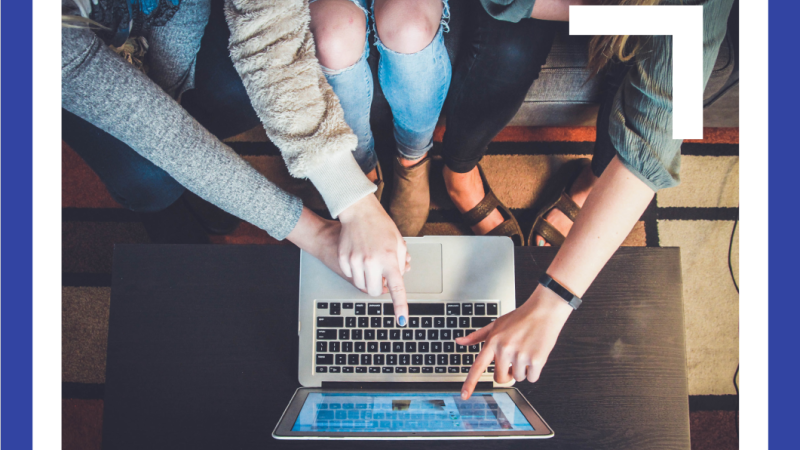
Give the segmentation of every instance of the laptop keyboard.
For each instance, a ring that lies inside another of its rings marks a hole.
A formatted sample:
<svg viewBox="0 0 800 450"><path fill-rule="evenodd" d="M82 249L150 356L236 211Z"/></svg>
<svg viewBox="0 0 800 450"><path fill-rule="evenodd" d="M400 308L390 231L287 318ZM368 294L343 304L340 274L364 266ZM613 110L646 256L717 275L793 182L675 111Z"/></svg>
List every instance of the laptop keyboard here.
<svg viewBox="0 0 800 450"><path fill-rule="evenodd" d="M498 302L422 303L409 303L409 314L407 327L396 326L392 302L316 302L315 369L316 373L373 374L446 374L467 373L484 343L463 347L455 343L455 339L469 334L489 324L498 317L499 307ZM494 364L488 367L487 372L494 372Z"/></svg>

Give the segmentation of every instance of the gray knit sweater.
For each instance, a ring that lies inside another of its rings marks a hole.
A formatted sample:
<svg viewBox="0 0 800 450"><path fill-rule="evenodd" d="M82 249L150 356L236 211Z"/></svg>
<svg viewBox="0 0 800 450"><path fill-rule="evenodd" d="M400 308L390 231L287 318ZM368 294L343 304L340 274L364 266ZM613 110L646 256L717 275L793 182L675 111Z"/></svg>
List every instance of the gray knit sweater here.
<svg viewBox="0 0 800 450"><path fill-rule="evenodd" d="M62 106L119 139L163 169L190 190L227 211L265 230L274 238L283 239L295 226L303 206L300 200L286 193L270 182L199 124L165 91L110 50L88 29L62 28ZM292 175L310 180L320 192L334 218L357 200L373 192L376 188L363 174L351 154L358 141L347 125L337 98L327 83L316 59L313 39L308 26L310 18L307 3L302 0L226 0L226 17L231 30L230 51L250 98L271 140L279 147ZM190 7L187 0L180 8Z"/></svg>

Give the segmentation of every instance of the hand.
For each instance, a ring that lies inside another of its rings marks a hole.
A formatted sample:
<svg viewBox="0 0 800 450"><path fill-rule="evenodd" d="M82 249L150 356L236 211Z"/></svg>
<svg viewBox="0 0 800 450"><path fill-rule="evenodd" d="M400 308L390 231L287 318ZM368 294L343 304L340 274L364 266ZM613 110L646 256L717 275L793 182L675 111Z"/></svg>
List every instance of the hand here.
<svg viewBox="0 0 800 450"><path fill-rule="evenodd" d="M342 225L338 248L338 260L342 271L346 277L352 277L354 286L374 296L382 295L387 287L394 305L394 311L398 325L405 326L407 322L408 310L403 275L409 268L410 257L407 253L406 244L394 223L374 196L367 195L338 215Z"/></svg>
<svg viewBox="0 0 800 450"><path fill-rule="evenodd" d="M499 318L489 325L464 337L456 339L456 344L468 346L485 341L485 345L475 360L463 385L461 396L465 400L471 396L479 379L491 362L495 360L495 381L502 384L509 382L513 377L517 382L526 379L531 382L537 381L562 328L573 309L561 297L539 285L523 306Z"/></svg>

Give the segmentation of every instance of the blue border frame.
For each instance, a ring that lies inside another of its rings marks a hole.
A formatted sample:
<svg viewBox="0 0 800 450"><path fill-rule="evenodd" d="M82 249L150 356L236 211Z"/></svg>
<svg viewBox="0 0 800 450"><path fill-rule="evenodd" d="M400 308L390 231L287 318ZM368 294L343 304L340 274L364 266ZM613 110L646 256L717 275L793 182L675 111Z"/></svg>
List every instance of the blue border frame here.
<svg viewBox="0 0 800 450"><path fill-rule="evenodd" d="M800 167L800 154L797 133L800 99L797 87L797 75L800 71L797 44L797 19L800 15L800 2L793 0L771 1L769 13L769 143L770 150L769 175L769 295L770 299L769 322L769 443L772 448L797 448L797 423L800 416L800 391L798 387L800 372L798 345L798 322L800 318L800 302L795 281L798 277L798 262L797 217L797 172ZM752 229L757 230L759 225L754 222ZM748 368L741 368L745 375ZM759 288L755 287L750 290L756 292Z"/></svg>
<svg viewBox="0 0 800 450"><path fill-rule="evenodd" d="M2 117L2 163L0 203L4 220L0 236L2 240L2 287L0 293L2 297L1 348L2 368L2 437L0 444L3 448L30 448L32 444L32 140L32 3L25 1L3 2L2 12L1 49L2 66L6 68L1 75L2 102L0 106ZM56 148L53 157L61 157Z"/></svg>

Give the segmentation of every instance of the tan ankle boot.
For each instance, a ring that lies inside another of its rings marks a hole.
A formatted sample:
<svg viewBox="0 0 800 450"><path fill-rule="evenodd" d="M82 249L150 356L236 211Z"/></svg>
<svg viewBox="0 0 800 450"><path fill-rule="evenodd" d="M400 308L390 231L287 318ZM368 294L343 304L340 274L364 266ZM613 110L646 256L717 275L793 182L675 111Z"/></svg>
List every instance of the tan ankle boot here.
<svg viewBox="0 0 800 450"><path fill-rule="evenodd" d="M394 183L390 202L389 215L393 219L402 235L408 237L418 236L428 217L430 204L429 176L431 159L427 156L411 167L404 167L396 157L394 161Z"/></svg>
<svg viewBox="0 0 800 450"><path fill-rule="evenodd" d="M375 183L377 188L375 195L380 203L382 196L385 184L380 164L379 162L376 166L377 181L376 179Z"/></svg>

